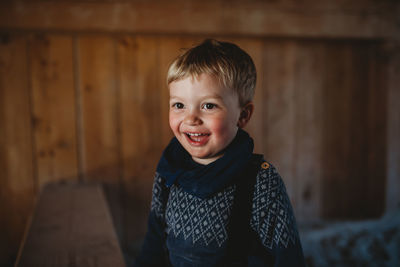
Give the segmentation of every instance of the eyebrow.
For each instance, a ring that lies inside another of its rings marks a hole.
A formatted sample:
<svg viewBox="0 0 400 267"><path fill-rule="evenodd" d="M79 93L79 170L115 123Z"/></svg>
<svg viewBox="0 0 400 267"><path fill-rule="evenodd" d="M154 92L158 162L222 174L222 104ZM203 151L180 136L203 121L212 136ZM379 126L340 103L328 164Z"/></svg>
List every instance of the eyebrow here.
<svg viewBox="0 0 400 267"><path fill-rule="evenodd" d="M220 95L216 94L210 94L212 95L207 95L202 98L204 99L209 98L213 98L222 100L223 99Z"/></svg>
<svg viewBox="0 0 400 267"><path fill-rule="evenodd" d="M209 94L211 95L206 95L201 97L201 99L207 99L209 98L222 100L223 99L220 95L216 94ZM170 99L181 99L181 97L173 95L170 95Z"/></svg>

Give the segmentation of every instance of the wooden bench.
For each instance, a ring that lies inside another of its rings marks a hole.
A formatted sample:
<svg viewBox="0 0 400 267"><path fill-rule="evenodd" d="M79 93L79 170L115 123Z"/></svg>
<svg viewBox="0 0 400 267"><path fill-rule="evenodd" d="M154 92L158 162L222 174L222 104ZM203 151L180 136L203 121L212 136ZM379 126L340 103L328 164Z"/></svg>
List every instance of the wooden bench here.
<svg viewBox="0 0 400 267"><path fill-rule="evenodd" d="M89 267L93 266L116 267L125 266L122 254L114 228L106 200L101 185L73 184L47 185L40 195L35 210L21 246L15 267L34 266L82 266Z"/></svg>

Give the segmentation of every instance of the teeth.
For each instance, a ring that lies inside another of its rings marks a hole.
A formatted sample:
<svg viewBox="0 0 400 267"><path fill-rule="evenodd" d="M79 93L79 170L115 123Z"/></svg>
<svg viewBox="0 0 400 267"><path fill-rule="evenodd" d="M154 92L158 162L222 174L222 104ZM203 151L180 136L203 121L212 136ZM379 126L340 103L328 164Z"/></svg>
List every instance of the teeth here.
<svg viewBox="0 0 400 267"><path fill-rule="evenodd" d="M193 136L200 136L205 135L207 134L195 133L187 133L188 135Z"/></svg>

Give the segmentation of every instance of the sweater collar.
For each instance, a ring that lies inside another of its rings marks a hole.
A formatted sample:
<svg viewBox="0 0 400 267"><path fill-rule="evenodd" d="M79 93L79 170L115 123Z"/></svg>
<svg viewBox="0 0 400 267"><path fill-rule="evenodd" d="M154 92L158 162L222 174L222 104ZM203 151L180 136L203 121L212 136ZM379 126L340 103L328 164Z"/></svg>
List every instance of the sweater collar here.
<svg viewBox="0 0 400 267"><path fill-rule="evenodd" d="M166 185L178 184L183 190L200 198L206 198L219 191L229 184L244 170L251 158L254 146L252 138L244 130L239 129L233 141L226 148L223 156L210 164L204 165L194 162L189 153L186 151L175 137L171 141L164 151L157 167L157 172L166 179Z"/></svg>

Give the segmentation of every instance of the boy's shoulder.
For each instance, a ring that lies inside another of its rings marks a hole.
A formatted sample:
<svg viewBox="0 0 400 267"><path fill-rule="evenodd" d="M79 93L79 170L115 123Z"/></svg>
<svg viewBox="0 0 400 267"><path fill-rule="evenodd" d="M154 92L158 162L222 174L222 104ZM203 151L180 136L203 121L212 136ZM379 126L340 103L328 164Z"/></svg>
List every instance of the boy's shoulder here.
<svg viewBox="0 0 400 267"><path fill-rule="evenodd" d="M278 172L276 167L271 163L269 161L265 160L264 156L259 154L253 154L253 156L251 161L252 165L257 169L256 176L255 189L262 185L262 189L272 189L273 185L277 185L284 186L283 182ZM268 184L268 188L264 187Z"/></svg>
<svg viewBox="0 0 400 267"><path fill-rule="evenodd" d="M284 187L283 181L277 170L277 168L271 163L262 158L260 162L259 160L258 166L259 164L258 169L255 186L257 187L258 186L268 184L268 189L273 189L274 185L278 186L282 186Z"/></svg>
<svg viewBox="0 0 400 267"><path fill-rule="evenodd" d="M295 244L298 239L298 233L295 219L289 197L288 197L284 183L275 166L265 160L261 162L254 187L252 210L251 226L258 234L264 246L270 249L275 246L284 247Z"/></svg>

